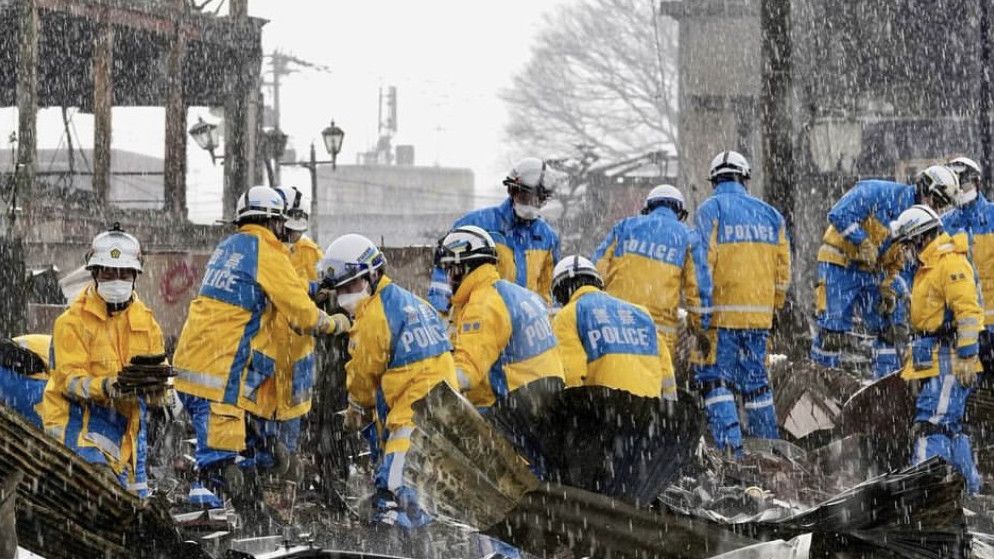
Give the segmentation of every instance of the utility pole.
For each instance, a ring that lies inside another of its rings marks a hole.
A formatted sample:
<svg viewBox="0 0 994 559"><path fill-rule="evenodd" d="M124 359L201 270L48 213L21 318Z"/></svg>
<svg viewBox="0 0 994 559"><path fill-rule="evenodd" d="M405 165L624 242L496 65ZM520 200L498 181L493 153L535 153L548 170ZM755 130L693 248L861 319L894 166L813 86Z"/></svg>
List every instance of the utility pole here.
<svg viewBox="0 0 994 559"><path fill-rule="evenodd" d="M94 165L93 188L96 199L102 210L106 208L110 184L112 121L113 89L113 78L112 74L113 62L114 29L112 24L106 20L100 22L94 42L93 63L93 107L95 123L94 132L94 150L93 159Z"/></svg>
<svg viewBox="0 0 994 559"><path fill-rule="evenodd" d="M247 54L239 47L232 50L233 60L225 75L225 89L228 93L224 104L225 138L224 182L223 193L223 218L227 221L233 219L237 198L248 186L248 147L247 143L248 109L249 101L247 91L249 78L246 74ZM233 22L247 24L248 10L248 0L229 0L229 16Z"/></svg>
<svg viewBox="0 0 994 559"><path fill-rule="evenodd" d="M186 124L187 108L183 92L184 62L186 50L186 42L183 30L186 6L185 0L174 0L173 9L175 14L173 35L169 46L167 96L165 118L164 206L166 211L175 218L185 219L187 212L186 187L186 147L187 143Z"/></svg>
<svg viewBox="0 0 994 559"><path fill-rule="evenodd" d="M979 108L979 137L982 151L981 158L983 181L989 195L994 185L994 152L991 116L992 97L993 93L992 89L991 18L991 7L990 0L979 0L980 54L980 66L981 72Z"/></svg>

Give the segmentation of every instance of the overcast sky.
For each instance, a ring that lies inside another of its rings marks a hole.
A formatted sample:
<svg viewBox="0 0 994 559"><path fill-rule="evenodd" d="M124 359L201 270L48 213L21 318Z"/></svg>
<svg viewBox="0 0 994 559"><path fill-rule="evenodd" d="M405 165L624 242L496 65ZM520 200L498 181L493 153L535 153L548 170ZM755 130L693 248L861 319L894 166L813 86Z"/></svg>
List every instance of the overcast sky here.
<svg viewBox="0 0 994 559"><path fill-rule="evenodd" d="M317 141L321 156L320 132L332 118L347 132L340 162L355 163L357 151L366 151L376 142L378 87L398 86L399 130L394 142L415 144L417 164L468 167L474 171L480 203L491 203L499 199L499 183L516 154L508 151L504 138L506 112L498 94L528 59L529 49L542 24L542 15L569 0L506 0L502 2L370 0L359 2L315 0L249 0L250 14L270 21L263 29L264 51L278 49L332 69L330 74L305 69L286 78L281 92L282 126L299 154L305 154L311 141ZM116 109L114 113L113 147L162 157L164 132L162 109ZM220 217L221 167L212 167L208 156L191 141L189 147L190 218L203 223ZM39 149L64 146L61 117L57 108L39 114ZM82 146L92 147L92 115L77 114L73 119ZM0 110L0 132L16 131L16 109ZM308 185L306 172L284 174L284 182L292 180ZM194 108L190 114L191 121L207 110Z"/></svg>

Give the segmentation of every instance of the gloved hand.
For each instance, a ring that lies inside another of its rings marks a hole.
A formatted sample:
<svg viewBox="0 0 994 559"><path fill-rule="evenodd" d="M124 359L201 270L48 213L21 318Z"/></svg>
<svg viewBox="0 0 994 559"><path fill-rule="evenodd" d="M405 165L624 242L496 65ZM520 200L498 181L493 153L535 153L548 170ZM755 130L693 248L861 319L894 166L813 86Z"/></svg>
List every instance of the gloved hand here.
<svg viewBox="0 0 994 559"><path fill-rule="evenodd" d="M117 377L115 376L105 377L103 381L103 390L108 399L117 402L136 401L136 394L132 391L125 392L121 387Z"/></svg>
<svg viewBox="0 0 994 559"><path fill-rule="evenodd" d="M965 387L972 386L977 376L977 370L979 367L979 361L977 357L972 357L965 359L957 358L953 360L952 367L953 373L961 384Z"/></svg>
<svg viewBox="0 0 994 559"><path fill-rule="evenodd" d="M329 315L323 311L319 311L320 314L317 326L315 328L315 334L326 335L338 335L348 332L351 327L351 321L345 314L337 313L333 315Z"/></svg>
<svg viewBox="0 0 994 559"><path fill-rule="evenodd" d="M335 291L331 289L321 288L314 294L313 298L314 302L318 305L322 305L329 300L333 298Z"/></svg>
<svg viewBox="0 0 994 559"><path fill-rule="evenodd" d="M871 266L876 263L878 256L878 247L875 245L867 238L860 243L857 248L858 249L857 253L856 260L867 265Z"/></svg>
<svg viewBox="0 0 994 559"><path fill-rule="evenodd" d="M893 285L893 279L889 278L879 285L880 302L877 307L878 313L885 317L891 316L896 310L898 302L898 295Z"/></svg>
<svg viewBox="0 0 994 559"><path fill-rule="evenodd" d="M371 418L366 409L351 402L348 407L342 411L344 427L349 432L357 432L371 422Z"/></svg>
<svg viewBox="0 0 994 559"><path fill-rule="evenodd" d="M174 372L165 359L165 354L151 356L134 356L129 364L120 371L114 383L115 388L122 394L131 394L143 396L162 396L168 387L169 378L174 376Z"/></svg>

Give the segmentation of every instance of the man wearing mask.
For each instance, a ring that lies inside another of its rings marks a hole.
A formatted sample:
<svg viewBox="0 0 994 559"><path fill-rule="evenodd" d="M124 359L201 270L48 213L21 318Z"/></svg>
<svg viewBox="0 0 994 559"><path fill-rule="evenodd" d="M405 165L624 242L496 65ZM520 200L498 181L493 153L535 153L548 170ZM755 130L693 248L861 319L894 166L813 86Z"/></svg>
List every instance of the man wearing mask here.
<svg viewBox="0 0 994 559"><path fill-rule="evenodd" d="M498 206L472 211L455 222L453 229L464 226L475 226L487 231L496 244L498 272L501 278L537 293L548 303L553 269L560 256L560 241L557 233L540 217L539 210L554 193L556 181L562 174L549 168L540 158L528 157L517 162L503 182L509 198ZM452 293L444 271L435 263L427 299L440 312L449 313Z"/></svg>
<svg viewBox="0 0 994 559"><path fill-rule="evenodd" d="M107 467L122 484L141 496L147 492L145 462L147 450L145 409L146 403L164 403L168 373L161 330L152 313L138 298L133 288L143 267L141 247L137 239L116 225L113 229L96 235L87 256L86 267L94 280L56 321L52 341L51 373L43 395L42 415L45 431L89 462ZM160 379L136 388L128 379L136 372ZM136 366L143 358L146 365Z"/></svg>
<svg viewBox="0 0 994 559"><path fill-rule="evenodd" d="M235 223L239 230L221 242L207 265L199 293L191 303L175 352L176 387L185 408L191 416L196 433L196 467L203 479L216 488L226 487L234 496L252 498L241 470L256 467L255 457L241 454L247 450L245 409L238 405L241 399L255 400L260 386L276 373L274 329L287 325L306 334L334 335L346 332L351 324L345 315L329 316L310 299L308 282L295 274L285 244L285 201L280 193L269 187L255 185L238 198Z"/></svg>
<svg viewBox="0 0 994 559"><path fill-rule="evenodd" d="M357 234L347 234L330 243L318 268L323 277L322 283L336 290L337 304L355 319L349 335L349 360L346 364L346 381L350 404L346 417L346 426L357 430L375 415L377 434L373 442L375 454L379 459L376 465L373 522L409 530L430 522L430 517L419 508L416 491L403 483L403 473L411 436L415 428L412 404L422 398L437 384L443 382L456 386L455 369L445 326L437 313L429 304L393 282L385 274L386 261L382 253L369 239Z"/></svg>

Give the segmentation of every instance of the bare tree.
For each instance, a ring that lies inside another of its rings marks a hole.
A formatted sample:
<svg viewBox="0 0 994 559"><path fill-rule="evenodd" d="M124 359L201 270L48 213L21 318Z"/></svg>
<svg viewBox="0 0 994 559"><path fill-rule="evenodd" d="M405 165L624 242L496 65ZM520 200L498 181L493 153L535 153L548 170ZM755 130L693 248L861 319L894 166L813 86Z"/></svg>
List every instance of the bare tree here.
<svg viewBox="0 0 994 559"><path fill-rule="evenodd" d="M605 158L621 158L676 145L677 77L677 28L673 20L657 18L654 0L584 0L561 8L547 16L528 63L513 79L513 85L501 94L508 106L510 119L505 131L515 146L531 153L564 153L581 144L591 146Z"/></svg>

